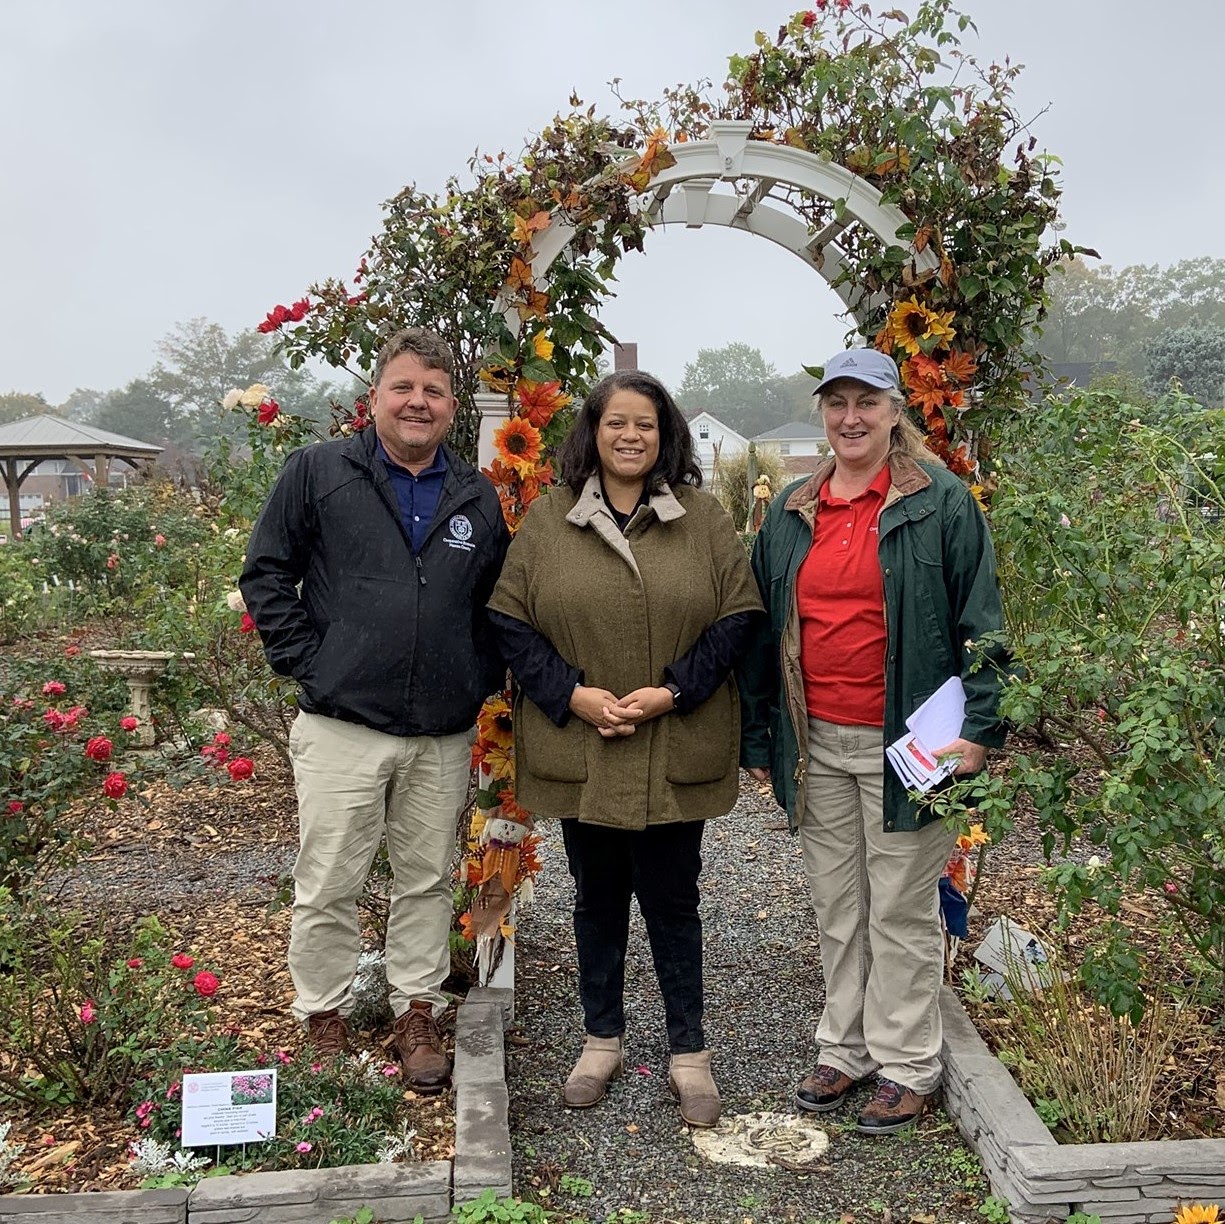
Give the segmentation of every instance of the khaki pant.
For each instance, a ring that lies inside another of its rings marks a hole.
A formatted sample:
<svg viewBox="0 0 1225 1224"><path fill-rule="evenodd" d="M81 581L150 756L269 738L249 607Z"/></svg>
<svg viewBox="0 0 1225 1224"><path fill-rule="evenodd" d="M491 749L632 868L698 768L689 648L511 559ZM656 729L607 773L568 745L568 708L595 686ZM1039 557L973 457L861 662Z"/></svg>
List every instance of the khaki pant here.
<svg viewBox="0 0 1225 1224"><path fill-rule="evenodd" d="M857 1079L875 1072L921 1094L931 1093L939 1083L942 1031L938 1005L944 954L939 918L938 881L955 843L956 834L938 820L919 831L882 831L883 762L882 730L873 727L845 726L809 718L807 805L798 828L819 929L826 1002L816 1033L821 1061Z"/></svg>
<svg viewBox="0 0 1225 1224"><path fill-rule="evenodd" d="M440 988L449 970L448 936L452 917L451 868L458 812L465 800L470 773L470 735L400 738L336 719L300 711L292 726L289 740L299 806L300 848L294 870L295 893L288 965L297 992L292 1011L299 1020L337 1007L344 1016L353 1009L352 985L361 945L356 903L385 832L393 878L386 944L386 967L393 1013L400 1016L414 1000L428 1000L437 1016L447 1005Z"/></svg>

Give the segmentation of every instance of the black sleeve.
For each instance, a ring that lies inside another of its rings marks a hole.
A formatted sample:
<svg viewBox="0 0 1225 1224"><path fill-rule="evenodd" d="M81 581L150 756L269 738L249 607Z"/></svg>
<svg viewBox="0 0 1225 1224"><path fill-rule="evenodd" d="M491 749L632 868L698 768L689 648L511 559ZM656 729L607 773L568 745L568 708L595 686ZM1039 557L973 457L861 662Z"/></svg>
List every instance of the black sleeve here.
<svg viewBox="0 0 1225 1224"><path fill-rule="evenodd" d="M298 585L306 574L313 540L313 509L306 494L302 451L290 456L252 530L239 585L249 614L254 620L272 671L300 679L307 675L320 642L299 596Z"/></svg>
<svg viewBox="0 0 1225 1224"><path fill-rule="evenodd" d="M747 611L732 614L716 621L705 630L691 648L680 658L664 669L665 678L680 687L680 697L677 702L677 712L683 714L691 712L710 698L729 675L735 662L747 646L755 626L755 620L763 613Z"/></svg>
<svg viewBox="0 0 1225 1224"><path fill-rule="evenodd" d="M558 726L564 725L569 717L569 703L574 687L582 681L582 672L566 662L547 638L525 622L499 612L490 610L488 616L502 655L527 697L533 702Z"/></svg>
<svg viewBox="0 0 1225 1224"><path fill-rule="evenodd" d="M492 560L473 594L473 639L476 643L484 690L488 693L502 692L506 685L506 671L509 661L501 649L500 635L495 631L487 605L502 569L510 541L509 531L499 508L495 512L493 521L495 536Z"/></svg>

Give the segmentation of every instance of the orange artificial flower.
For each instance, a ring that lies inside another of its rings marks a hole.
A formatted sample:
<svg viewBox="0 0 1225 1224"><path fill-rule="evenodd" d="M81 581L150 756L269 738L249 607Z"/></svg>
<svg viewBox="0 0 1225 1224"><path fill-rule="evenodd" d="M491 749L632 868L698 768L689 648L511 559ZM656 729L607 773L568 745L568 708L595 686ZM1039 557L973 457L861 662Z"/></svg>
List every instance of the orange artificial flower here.
<svg viewBox="0 0 1225 1224"><path fill-rule="evenodd" d="M963 350L953 350L949 355L944 364L944 370L947 377L964 386L970 383L977 370L977 366L970 354Z"/></svg>
<svg viewBox="0 0 1225 1224"><path fill-rule="evenodd" d="M483 765L494 779L513 778L514 774L514 761L513 748L494 745L487 748Z"/></svg>
<svg viewBox="0 0 1225 1224"><path fill-rule="evenodd" d="M500 457L521 476L531 475L541 457L541 436L539 430L524 417L510 418L495 434L493 440Z"/></svg>
<svg viewBox="0 0 1225 1224"><path fill-rule="evenodd" d="M991 840L981 824L970 824L968 833L958 835L957 846L964 850L970 850L982 845L988 844Z"/></svg>
<svg viewBox="0 0 1225 1224"><path fill-rule="evenodd" d="M517 392L522 414L537 429L545 428L556 412L572 402L572 397L561 392L559 381L537 383L527 379L520 379L517 385Z"/></svg>
<svg viewBox="0 0 1225 1224"><path fill-rule="evenodd" d="M553 342L548 339L545 331L541 330L533 338L533 351L536 357L546 362L551 361L555 346Z"/></svg>

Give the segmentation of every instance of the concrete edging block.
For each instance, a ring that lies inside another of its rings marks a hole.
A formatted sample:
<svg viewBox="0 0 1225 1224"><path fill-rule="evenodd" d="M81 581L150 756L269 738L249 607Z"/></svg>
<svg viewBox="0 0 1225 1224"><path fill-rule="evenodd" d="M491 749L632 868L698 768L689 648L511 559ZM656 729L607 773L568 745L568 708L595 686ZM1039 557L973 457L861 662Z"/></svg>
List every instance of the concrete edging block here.
<svg viewBox="0 0 1225 1224"><path fill-rule="evenodd" d="M185 1224L187 1217L188 1191L184 1189L113 1191L42 1195L0 1195L0 1224L59 1224L70 1221L74 1224L171 1224Z"/></svg>
<svg viewBox="0 0 1225 1224"><path fill-rule="evenodd" d="M1020 1224L1064 1218L1074 1211L1098 1215L1111 1224L1145 1224L1156 1219L1167 1220L1180 1203L1225 1198L1225 1139L1172 1140L1111 1144L1059 1144L1042 1123L1008 1071L983 1042L954 992L946 986L941 991L940 1006L944 1028L945 1108L984 1165L993 1193L1009 1201L1012 1218Z"/></svg>

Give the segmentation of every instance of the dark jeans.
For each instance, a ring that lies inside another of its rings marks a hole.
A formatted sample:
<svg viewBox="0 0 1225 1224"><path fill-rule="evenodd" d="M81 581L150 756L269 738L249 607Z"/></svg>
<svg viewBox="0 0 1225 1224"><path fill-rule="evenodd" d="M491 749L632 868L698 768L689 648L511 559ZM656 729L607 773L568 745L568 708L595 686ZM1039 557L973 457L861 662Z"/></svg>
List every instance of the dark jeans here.
<svg viewBox="0 0 1225 1224"><path fill-rule="evenodd" d="M706 1047L703 1029L702 926L698 911L703 821L657 824L640 831L613 829L565 819L561 823L570 872L576 883L574 921L581 996L587 1034L600 1037L619 1037L625 1030L623 992L631 897L636 897L647 931L665 1010L670 1050L674 1054L700 1051Z"/></svg>

